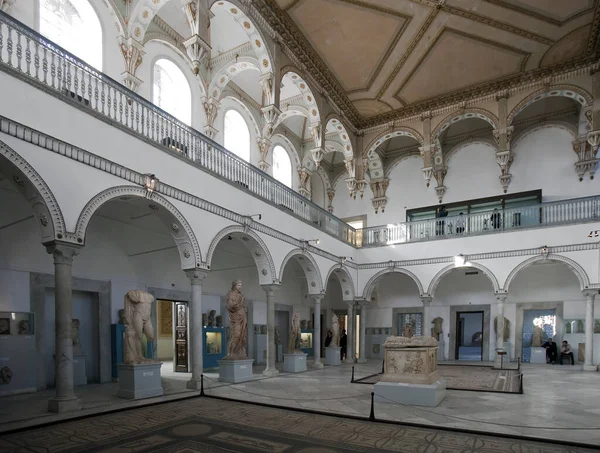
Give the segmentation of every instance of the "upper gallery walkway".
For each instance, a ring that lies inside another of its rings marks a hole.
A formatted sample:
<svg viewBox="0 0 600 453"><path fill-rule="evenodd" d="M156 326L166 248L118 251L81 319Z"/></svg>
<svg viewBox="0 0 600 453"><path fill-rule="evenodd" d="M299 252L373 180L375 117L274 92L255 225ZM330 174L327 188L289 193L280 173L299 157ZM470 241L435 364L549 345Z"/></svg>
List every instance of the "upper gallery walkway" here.
<svg viewBox="0 0 600 453"><path fill-rule="evenodd" d="M576 224L598 221L600 211L600 197L589 197L525 206L502 210L498 218L493 212L480 212L463 216L391 224L356 230L343 221L249 163L238 157L198 131L186 125L137 94L84 62L15 19L0 11L0 70L23 81L100 120L166 152L175 155L189 164L208 173L351 246L359 248L417 242L495 233L514 230ZM8 88L1 96L8 104Z"/></svg>

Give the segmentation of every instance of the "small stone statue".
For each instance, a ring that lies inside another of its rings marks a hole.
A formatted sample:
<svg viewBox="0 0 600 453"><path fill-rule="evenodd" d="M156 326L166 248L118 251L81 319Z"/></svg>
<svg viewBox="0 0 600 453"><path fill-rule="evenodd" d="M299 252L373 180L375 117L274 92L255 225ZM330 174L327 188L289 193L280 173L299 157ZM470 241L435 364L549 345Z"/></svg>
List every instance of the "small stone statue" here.
<svg viewBox="0 0 600 453"><path fill-rule="evenodd" d="M533 329L532 343L531 346L534 347L541 347L542 341L543 332L542 328L538 325L535 325Z"/></svg>
<svg viewBox="0 0 600 453"><path fill-rule="evenodd" d="M306 330L307 328L307 320L301 320L300 323L300 329L302 330Z"/></svg>
<svg viewBox="0 0 600 453"><path fill-rule="evenodd" d="M431 329L431 336L437 340L438 341L440 340L440 336L442 333L443 318L439 317L435 317L431 322L434 326Z"/></svg>
<svg viewBox="0 0 600 453"><path fill-rule="evenodd" d="M75 318L72 319L71 335L73 347L73 355L81 355L81 348L79 335L80 327L80 320Z"/></svg>
<svg viewBox="0 0 600 453"><path fill-rule="evenodd" d="M118 309L119 324L126 324L125 314L125 310L124 309L120 309L119 311Z"/></svg>
<svg viewBox="0 0 600 453"><path fill-rule="evenodd" d="M216 324L215 320L216 310L210 310L208 317L208 325L212 327L214 327Z"/></svg>
<svg viewBox="0 0 600 453"><path fill-rule="evenodd" d="M332 318L332 340L330 346L331 347L339 347L340 335L339 325L339 321L337 315L333 313Z"/></svg>
<svg viewBox="0 0 600 453"><path fill-rule="evenodd" d="M275 327L274 333L275 339L275 345L281 345L280 331L279 327Z"/></svg>
<svg viewBox="0 0 600 453"><path fill-rule="evenodd" d="M19 323L19 326L18 335L26 335L30 334L30 332L29 321L25 320L21 320Z"/></svg>
<svg viewBox="0 0 600 453"><path fill-rule="evenodd" d="M151 321L151 317L152 305L155 300L154 296L146 292L139 290L132 290L127 292L124 298L125 314L125 325L124 358L123 362L126 364L137 364L147 362L153 362L153 359L146 359L142 353L142 334L145 334L148 341L154 341L154 330Z"/></svg>
<svg viewBox="0 0 600 453"><path fill-rule="evenodd" d="M414 330L413 323L411 322L407 322L404 326L403 331L403 335L401 336L405 337L410 338L414 336Z"/></svg>
<svg viewBox="0 0 600 453"><path fill-rule="evenodd" d="M178 316L178 326L183 327L186 325L186 316L185 311L183 305L179 305Z"/></svg>
<svg viewBox="0 0 600 453"><path fill-rule="evenodd" d="M247 316L244 307L244 303L245 299L241 291L242 285L241 280L232 282L232 286L226 297L226 304L229 315L230 325L230 335L228 335L228 353L224 360L240 360L247 359L246 345L248 335ZM216 311L211 310L213 318Z"/></svg>
<svg viewBox="0 0 600 453"><path fill-rule="evenodd" d="M503 341L507 342L510 336L510 322L505 316L504 318L504 322ZM497 336L497 330L498 318L497 316L494 320L494 330Z"/></svg>
<svg viewBox="0 0 600 453"><path fill-rule="evenodd" d="M202 325L206 327L207 325L208 327L208 315L205 313L203 313L202 316Z"/></svg>
<svg viewBox="0 0 600 453"><path fill-rule="evenodd" d="M223 316L221 315L217 315L216 318L216 327L223 327Z"/></svg>
<svg viewBox="0 0 600 453"><path fill-rule="evenodd" d="M301 335L301 326L299 317L299 313L294 313L292 319L292 325L290 331L289 345L288 352L290 354L301 353L300 348L299 350Z"/></svg>

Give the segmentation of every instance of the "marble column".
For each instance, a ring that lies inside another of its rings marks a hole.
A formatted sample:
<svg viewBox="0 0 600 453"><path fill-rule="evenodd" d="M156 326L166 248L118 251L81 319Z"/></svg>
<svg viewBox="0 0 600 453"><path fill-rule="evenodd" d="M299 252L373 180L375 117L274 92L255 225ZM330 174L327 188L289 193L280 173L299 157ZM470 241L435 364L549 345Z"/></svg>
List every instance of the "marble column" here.
<svg viewBox="0 0 600 453"><path fill-rule="evenodd" d="M586 299L586 307L585 330L585 351L583 371L596 371L598 366L593 364L593 340L594 318L594 301L598 290L586 290L582 292Z"/></svg>
<svg viewBox="0 0 600 453"><path fill-rule="evenodd" d="M319 295L312 295L314 302L314 312L313 335L313 363L315 368L323 368L324 366L321 360L321 302L324 296L323 293Z"/></svg>
<svg viewBox="0 0 600 453"><path fill-rule="evenodd" d="M506 352L504 348L504 323L505 325L504 308L505 302L507 298L507 294L498 294L496 296L498 309L496 319L496 330L495 349L496 355L494 358L494 367L500 367L503 362L508 360L508 355L505 355L502 359L498 352Z"/></svg>
<svg viewBox="0 0 600 453"><path fill-rule="evenodd" d="M424 295L425 296L421 296L421 300L423 304L423 311L422 328L423 330L422 335L426 337L431 336L431 327L430 310L430 306L432 299L432 297ZM402 332L398 332L398 335L402 335Z"/></svg>
<svg viewBox="0 0 600 453"><path fill-rule="evenodd" d="M359 301L360 308L360 329L359 350L359 354L358 363L367 363L366 354L366 333L367 317L366 313L367 311L368 301L364 300Z"/></svg>
<svg viewBox="0 0 600 453"><path fill-rule="evenodd" d="M48 411L60 413L81 409L80 401L74 392L73 368L72 325L72 265L73 259L78 253L79 247L60 243L54 243L47 246L48 253L53 255L55 276L55 397L49 400Z"/></svg>
<svg viewBox="0 0 600 453"><path fill-rule="evenodd" d="M346 356L345 363L354 363L355 356L353 350L354 352L354 341L355 343L354 328L355 323L354 320L354 301L350 302L346 302L348 306L347 315L347 343Z"/></svg>
<svg viewBox="0 0 600 453"><path fill-rule="evenodd" d="M204 279L208 274L208 272L200 269L186 270L186 273L191 282L191 298L188 315L189 335L190 357L192 376L186 385L188 389L195 389L197 390L201 388L201 376L203 372L203 365L204 337L202 321L202 284Z"/></svg>
<svg viewBox="0 0 600 453"><path fill-rule="evenodd" d="M265 369L262 374L265 376L275 376L279 374L279 372L276 368L276 356L275 333L275 308L274 295L281 285L261 285L266 294L267 304L267 364Z"/></svg>

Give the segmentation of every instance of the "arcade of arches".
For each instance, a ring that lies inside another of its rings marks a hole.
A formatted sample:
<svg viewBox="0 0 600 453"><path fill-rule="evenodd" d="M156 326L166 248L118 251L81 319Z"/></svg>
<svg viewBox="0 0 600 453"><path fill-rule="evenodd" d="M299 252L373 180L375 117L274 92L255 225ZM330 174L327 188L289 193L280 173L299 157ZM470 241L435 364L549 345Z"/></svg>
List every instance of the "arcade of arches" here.
<svg viewBox="0 0 600 453"><path fill-rule="evenodd" d="M152 314L155 339L144 338L145 353L161 360L163 387L168 396L196 394L214 376L227 347L228 321L226 297L233 281L241 280L248 322L247 350L257 380L245 384L258 401L282 405L287 391L298 407L360 415L363 406L349 373L376 374L381 367L386 337L410 332L426 337L439 327L439 363L494 366L500 360L520 369L528 386L549 374L548 393L538 388L502 400L452 391L434 414L381 410L392 419L435 425L454 410L461 421L446 419L439 425L544 438L550 431L508 427L531 417L549 423L566 413L563 441L600 443L600 427L585 418L597 414L588 399L598 395L600 352L600 183L594 178L600 157L599 1L544 2L503 0L444 1L314 0L0 0L0 110L0 404L11 409L0 417L7 430L23 426L24 421L54 412L77 414L99 395L108 407L120 407L115 396L117 339L124 294L135 288L155 296ZM357 398L356 404L298 403L282 364L294 313L301 317L301 348L307 355L311 386L322 386L315 397ZM543 338L571 344L574 367L537 363L532 345L534 324L543 326ZM335 314L348 336L340 367L325 367L325 339ZM484 426L475 406L497 414ZM567 427L585 427L585 431L568 432Z"/></svg>

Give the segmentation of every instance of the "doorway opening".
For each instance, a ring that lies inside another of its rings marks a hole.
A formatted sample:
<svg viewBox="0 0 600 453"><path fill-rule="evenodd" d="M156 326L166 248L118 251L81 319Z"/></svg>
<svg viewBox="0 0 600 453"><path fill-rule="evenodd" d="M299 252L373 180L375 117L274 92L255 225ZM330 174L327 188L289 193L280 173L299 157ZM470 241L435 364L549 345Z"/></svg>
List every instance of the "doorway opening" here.
<svg viewBox="0 0 600 453"><path fill-rule="evenodd" d="M168 362L172 362L172 371L185 373L189 372L188 318L188 305L186 302L166 300L157 300L157 323L158 331L156 337L156 357L163 362L165 367L169 368Z"/></svg>
<svg viewBox="0 0 600 453"><path fill-rule="evenodd" d="M544 343L550 338L556 337L556 309L547 309L537 310L524 310L523 316L522 345L522 361L529 364L531 360L531 350L534 340L534 331L536 327L541 328L541 338L538 338L539 346Z"/></svg>
<svg viewBox="0 0 600 453"><path fill-rule="evenodd" d="M473 361L483 361L483 355L484 311L470 311L468 312L456 312L456 345L455 354L456 360Z"/></svg>

